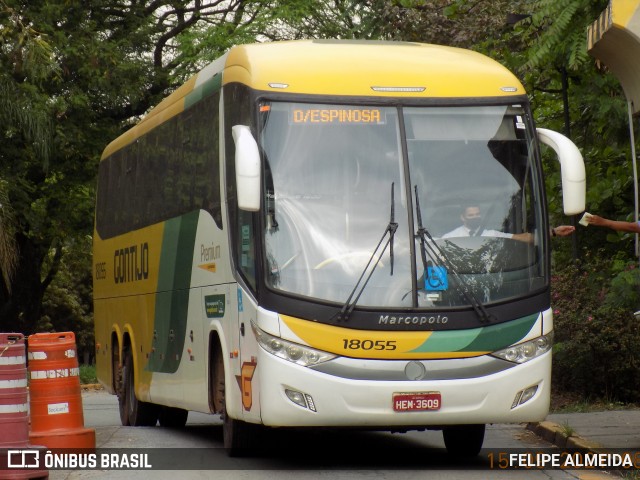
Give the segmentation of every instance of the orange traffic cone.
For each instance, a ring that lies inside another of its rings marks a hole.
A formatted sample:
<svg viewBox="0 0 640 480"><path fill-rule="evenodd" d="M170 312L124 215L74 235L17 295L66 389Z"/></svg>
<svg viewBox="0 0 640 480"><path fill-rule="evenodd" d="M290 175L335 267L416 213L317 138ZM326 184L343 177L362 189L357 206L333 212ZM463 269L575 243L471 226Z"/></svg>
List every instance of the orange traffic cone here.
<svg viewBox="0 0 640 480"><path fill-rule="evenodd" d="M29 436L32 442L44 445L50 449L95 450L95 429L84 429L84 423L78 363L76 349L75 336L73 332L39 333L28 337L28 367L30 382L30 403L31 431Z"/></svg>
<svg viewBox="0 0 640 480"><path fill-rule="evenodd" d="M0 479L21 479L48 478L48 470L39 468L44 464L45 446L34 446L29 444L29 431L26 354L25 350L24 335L17 333L0 333Z"/></svg>

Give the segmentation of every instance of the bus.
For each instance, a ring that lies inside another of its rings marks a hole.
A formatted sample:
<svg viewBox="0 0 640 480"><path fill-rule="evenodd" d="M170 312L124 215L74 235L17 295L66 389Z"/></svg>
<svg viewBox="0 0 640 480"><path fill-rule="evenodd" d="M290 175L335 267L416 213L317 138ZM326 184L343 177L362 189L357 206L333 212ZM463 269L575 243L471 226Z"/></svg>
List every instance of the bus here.
<svg viewBox="0 0 640 480"><path fill-rule="evenodd" d="M525 90L515 76L494 60L473 51L429 44L373 41L302 40L236 45L164 99L137 124L105 147L99 166L94 235L94 293L97 376L109 392L118 396L122 425L184 426L189 410L221 416L225 449L233 456L248 451L270 427L363 429L399 432L440 429L448 452L471 457L481 451L486 424L543 421L549 410L553 320L550 305L550 234L541 161L541 143L560 160L565 215L584 211L585 173L581 153L569 139L552 130L536 129ZM462 224L467 207L473 207L480 234L446 234Z"/></svg>

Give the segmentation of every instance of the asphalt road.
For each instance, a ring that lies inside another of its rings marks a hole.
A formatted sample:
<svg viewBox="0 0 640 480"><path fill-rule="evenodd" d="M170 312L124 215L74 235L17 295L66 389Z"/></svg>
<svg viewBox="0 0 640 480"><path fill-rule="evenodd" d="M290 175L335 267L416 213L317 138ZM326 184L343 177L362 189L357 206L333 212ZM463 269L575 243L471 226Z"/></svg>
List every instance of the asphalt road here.
<svg viewBox="0 0 640 480"><path fill-rule="evenodd" d="M384 432L334 431L273 431L266 437L271 450L245 458L229 458L223 448L220 417L190 412L186 428L175 430L158 427L122 427L120 423L116 397L101 390L90 390L83 393L85 427L96 429L97 468L90 469L62 470L51 469L49 478L53 480L94 479L218 479L243 480L262 479L295 480L320 479L324 480L373 478L387 480L430 479L536 479L615 478L599 472L570 471L555 469L521 468L505 470L500 469L499 455L503 452L558 451L521 425L491 425L487 427L483 451L477 459L462 464L448 456L444 448L441 432L434 431L393 434ZM151 465L152 469L122 469L100 468L100 456L114 454L114 462Z"/></svg>

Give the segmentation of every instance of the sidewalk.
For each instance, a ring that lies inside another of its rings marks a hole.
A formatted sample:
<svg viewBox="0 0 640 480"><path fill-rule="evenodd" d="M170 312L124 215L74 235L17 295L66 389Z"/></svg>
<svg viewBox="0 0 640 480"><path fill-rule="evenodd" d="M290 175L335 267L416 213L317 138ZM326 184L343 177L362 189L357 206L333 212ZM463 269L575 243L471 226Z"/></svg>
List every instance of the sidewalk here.
<svg viewBox="0 0 640 480"><path fill-rule="evenodd" d="M549 414L544 422L527 424L527 428L546 440L561 448L577 448L598 451L604 449L617 449L629 451L640 451L640 409L638 410L617 410L583 413Z"/></svg>

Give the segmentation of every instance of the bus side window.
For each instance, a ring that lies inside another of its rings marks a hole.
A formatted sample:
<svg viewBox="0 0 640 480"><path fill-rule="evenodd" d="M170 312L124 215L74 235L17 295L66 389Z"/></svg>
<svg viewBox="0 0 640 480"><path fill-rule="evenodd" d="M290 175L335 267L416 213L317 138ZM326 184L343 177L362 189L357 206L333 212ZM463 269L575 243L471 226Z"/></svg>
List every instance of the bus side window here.
<svg viewBox="0 0 640 480"><path fill-rule="evenodd" d="M193 106L183 114L183 162L190 168L188 177L189 181L188 189L191 195L190 202L192 208L201 208L207 210L212 216L218 227L222 230L222 221L220 189L219 140L218 134L219 120L217 113L219 106L219 93L214 93Z"/></svg>
<svg viewBox="0 0 640 480"><path fill-rule="evenodd" d="M228 85L223 91L224 102L228 107L224 109L225 113L224 123L225 133L226 183L226 195L230 229L232 236L233 254L236 268L251 288L255 291L256 287L256 259L254 222L257 213L243 210L238 207L236 189L235 166L235 145L232 135L232 125L253 125L249 100L250 96L247 91L247 87L237 84Z"/></svg>

